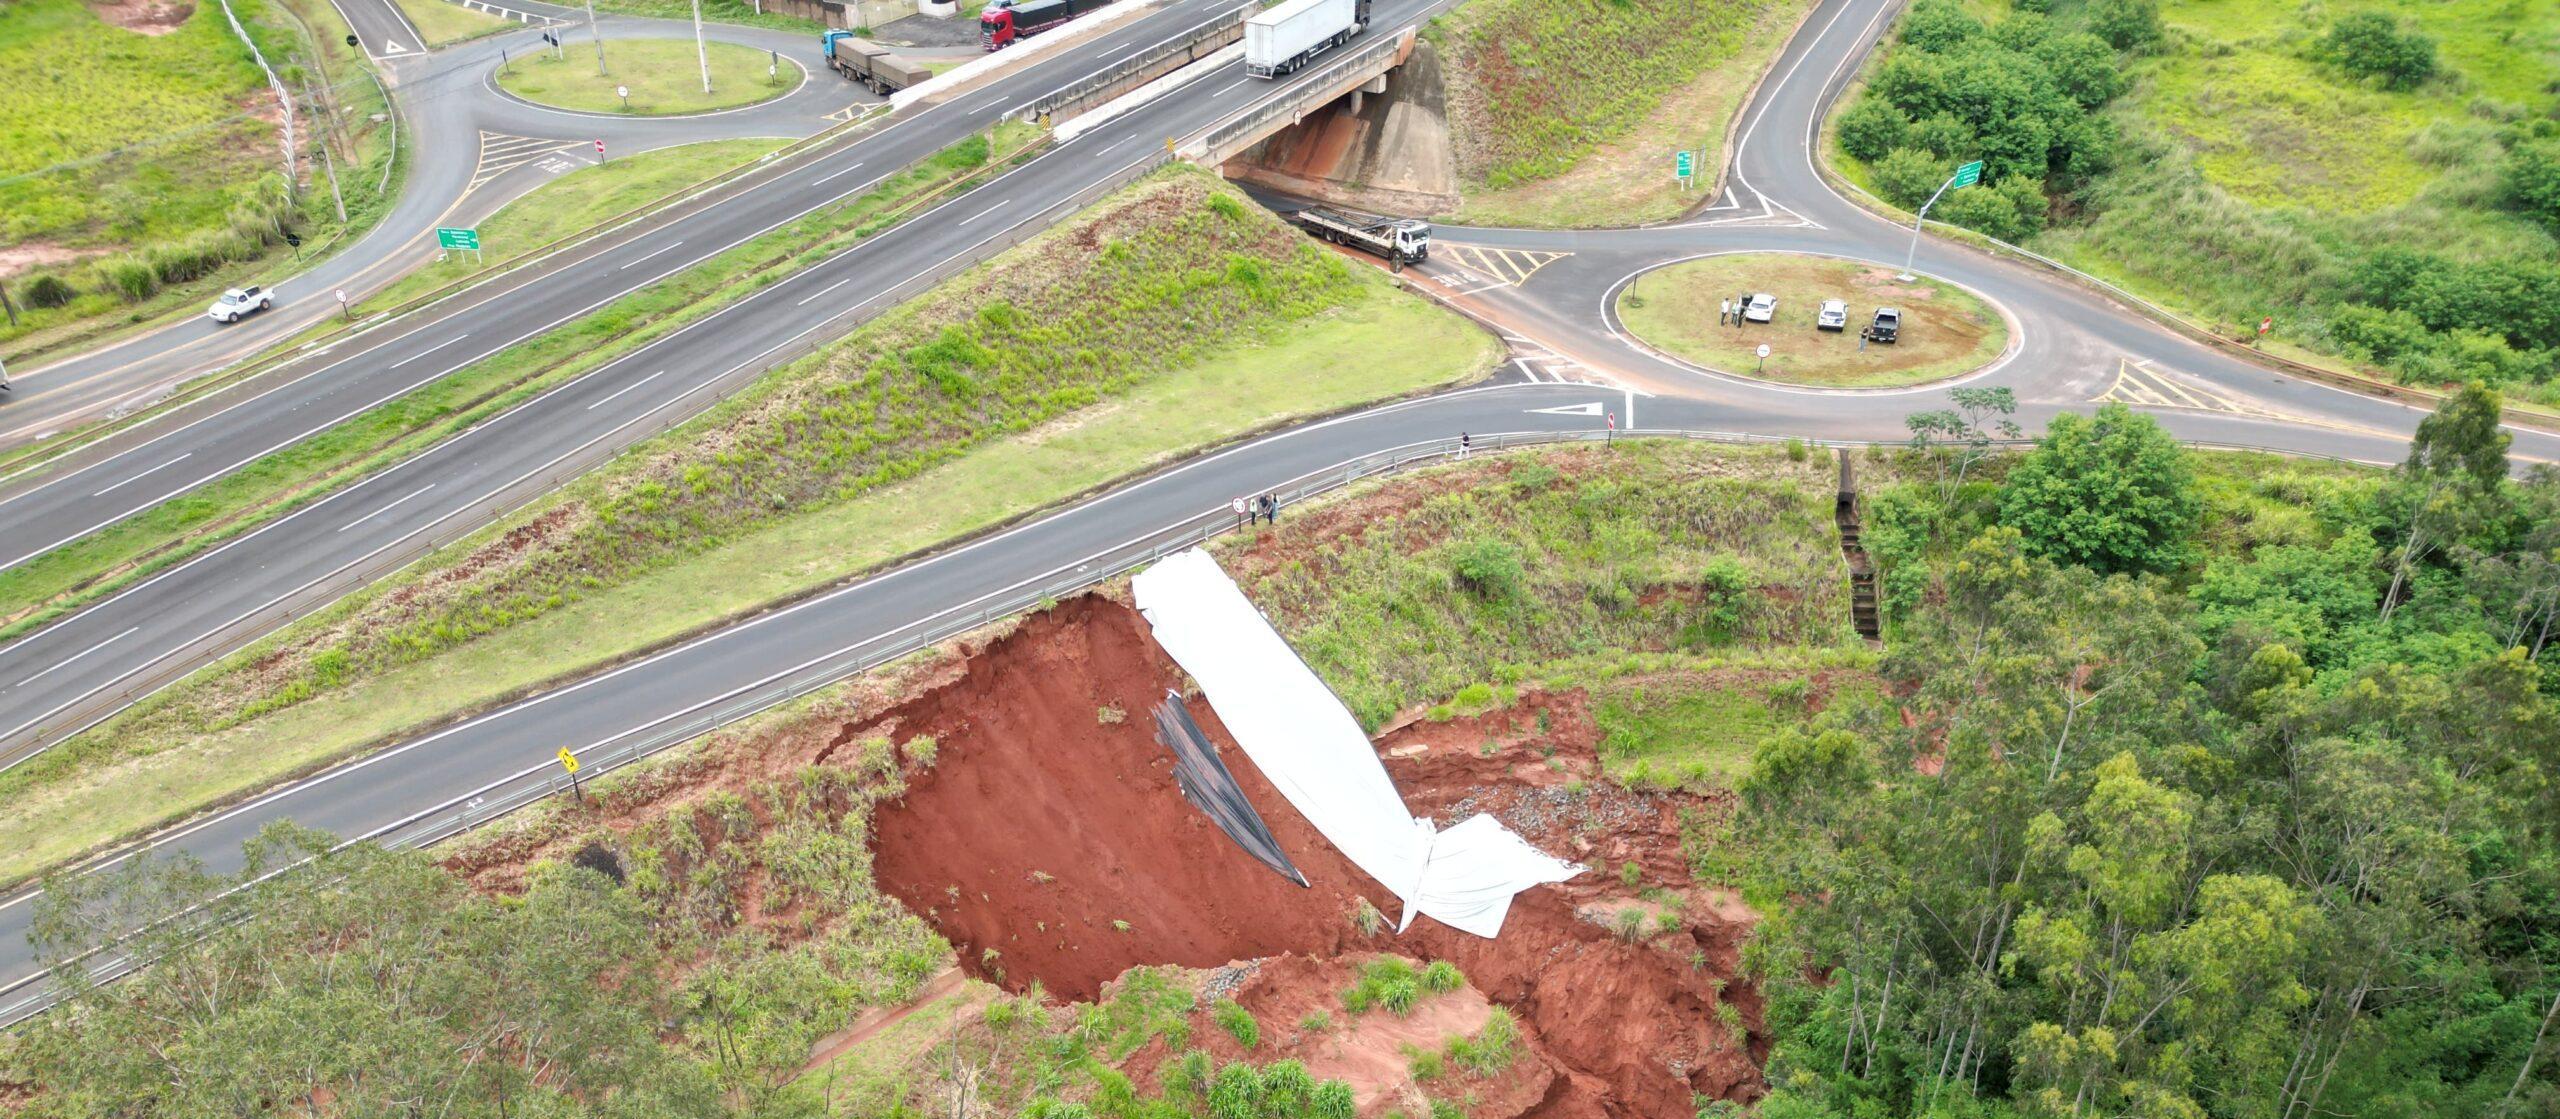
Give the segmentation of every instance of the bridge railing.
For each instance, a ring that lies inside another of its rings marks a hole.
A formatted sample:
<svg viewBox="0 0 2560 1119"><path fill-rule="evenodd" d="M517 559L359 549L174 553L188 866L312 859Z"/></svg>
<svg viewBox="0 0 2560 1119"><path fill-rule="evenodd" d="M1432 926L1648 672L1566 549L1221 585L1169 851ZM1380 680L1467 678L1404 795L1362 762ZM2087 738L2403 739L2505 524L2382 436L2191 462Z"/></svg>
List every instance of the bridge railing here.
<svg viewBox="0 0 2560 1119"><path fill-rule="evenodd" d="M1079 104L1117 86L1149 76L1151 71L1178 57L1187 63L1204 56L1198 49L1201 43L1215 40L1221 47L1241 37L1241 28L1253 9L1241 7L1200 27L1180 41L1168 41L1154 49L1130 57L1099 72L1021 106L1017 111L1022 118L1035 121L1040 117Z"/></svg>
<svg viewBox="0 0 2560 1119"><path fill-rule="evenodd" d="M1201 149L1213 153L1223 151L1275 119L1300 113L1305 109L1307 98L1324 96L1320 91L1356 72L1377 65L1382 59L1399 54L1406 48L1409 33L1400 32L1379 37L1336 59L1315 72L1315 76L1298 82L1242 115L1212 130L1201 142Z"/></svg>

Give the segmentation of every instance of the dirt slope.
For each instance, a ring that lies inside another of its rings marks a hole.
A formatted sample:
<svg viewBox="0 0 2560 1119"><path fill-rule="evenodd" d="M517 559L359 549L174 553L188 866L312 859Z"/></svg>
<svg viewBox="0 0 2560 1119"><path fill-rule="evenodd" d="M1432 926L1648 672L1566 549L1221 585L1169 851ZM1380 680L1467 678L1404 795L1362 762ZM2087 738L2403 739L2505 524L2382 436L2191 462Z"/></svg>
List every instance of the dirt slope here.
<svg viewBox="0 0 2560 1119"><path fill-rule="evenodd" d="M1170 963L1194 968L1286 954L1320 959L1385 951L1457 963L1486 997L1518 1014L1541 1058L1562 1072L1527 1114L1542 1116L1686 1116L1695 1096L1749 1100L1761 1094L1762 1041L1729 1036L1714 1010L1728 996L1751 1027L1761 1020L1758 994L1736 980L1738 947L1749 928L1688 875L1678 847L1681 816L1724 810L1696 797L1630 794L1582 776L1598 772L1591 724L1578 695L1538 696L1480 719L1400 727L1380 739L1390 772L1415 808L1448 819L1491 810L1539 845L1607 868L1519 896L1500 939L1484 940L1420 919L1405 936L1365 934L1348 916L1364 896L1393 913L1392 896L1349 864L1276 794L1239 750L1226 760L1313 888L1304 890L1254 863L1177 795L1168 759L1139 714L1184 679L1127 605L1089 595L1035 617L973 656L954 678L851 728L839 742L882 733L933 736L939 759L874 819L877 880L954 943L965 969L1018 992L1037 979L1053 996L1088 1000L1132 965ZM1596 919L1634 904L1616 869L1636 861L1646 883L1694 900L1681 927L1623 940ZM1214 742L1233 745L1206 702L1188 705Z"/></svg>

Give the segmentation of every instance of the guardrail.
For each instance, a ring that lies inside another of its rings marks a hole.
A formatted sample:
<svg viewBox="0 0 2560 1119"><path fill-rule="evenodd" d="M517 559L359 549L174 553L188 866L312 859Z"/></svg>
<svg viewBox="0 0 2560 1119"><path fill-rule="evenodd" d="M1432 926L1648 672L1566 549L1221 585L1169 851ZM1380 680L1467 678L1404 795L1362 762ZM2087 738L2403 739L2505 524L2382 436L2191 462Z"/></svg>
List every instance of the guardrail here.
<svg viewBox="0 0 2560 1119"><path fill-rule="evenodd" d="M1242 528L1231 511L1215 508L1106 551L1058 567L924 619L794 666L578 752L583 782L595 780L742 719L784 704L1013 615L1080 593L1170 555ZM1473 436L1463 448L1456 438L1421 441L1374 452L1300 475L1268 490L1286 507L1362 482L1473 455L1530 447L1662 439L1750 445L1802 444L1810 448L1908 447L1905 441L1835 440L1688 429L1639 429L1493 433ZM475 788L440 805L347 840L403 848L428 847L570 790L570 782L554 762L545 761ZM52 1005L49 987L0 1007L0 1029L19 1025ZM2182 441L2191 448L2280 454L2288 457L2357 462L2340 456L2212 441ZM132 970L135 964L105 948L103 961L90 967L94 977L107 982ZM13 993L51 981L39 976L0 993ZM2034 439L1988 441L1996 447L2033 446ZM191 910L163 920L183 919Z"/></svg>
<svg viewBox="0 0 2560 1119"><path fill-rule="evenodd" d="M1152 71L1178 55L1185 64L1205 56L1198 49L1203 42L1215 40L1220 47L1241 37L1241 29L1253 9L1241 7L1201 27L1181 42L1167 42L1156 49L1124 60L1082 80L1023 105L1016 111L1026 120L1037 121L1042 115L1053 115L1128 82L1156 76Z"/></svg>
<svg viewBox="0 0 2560 1119"><path fill-rule="evenodd" d="M1276 118L1302 113L1307 97L1323 97L1322 90L1354 71L1376 65L1381 59L1407 49L1412 32L1399 32L1376 39L1316 71L1314 77L1299 81L1283 95L1276 96L1249 112L1211 131L1200 143L1200 151L1217 152Z"/></svg>

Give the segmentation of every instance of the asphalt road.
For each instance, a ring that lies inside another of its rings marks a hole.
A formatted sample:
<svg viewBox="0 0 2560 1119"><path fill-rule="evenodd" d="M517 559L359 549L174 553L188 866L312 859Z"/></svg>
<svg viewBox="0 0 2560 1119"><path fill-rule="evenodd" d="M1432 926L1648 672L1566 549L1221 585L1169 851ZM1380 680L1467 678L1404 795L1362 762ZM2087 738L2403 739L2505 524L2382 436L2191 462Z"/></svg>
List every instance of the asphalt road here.
<svg viewBox="0 0 2560 1119"><path fill-rule="evenodd" d="M297 261L267 281L280 299L275 309L226 326L196 314L42 366L17 365L13 392L0 396L0 451L88 421L126 413L167 397L190 380L233 366L338 315L334 291L359 302L435 256L434 227L474 225L553 176L595 162L594 140L603 139L610 157L710 139L750 137L802 138L839 122L850 110L882 100L822 68L812 36L722 24L705 24L707 37L779 53L786 76L799 63L811 76L787 95L748 108L688 117L649 118L570 112L529 104L500 92L490 79L505 52L520 59L544 48L538 24L427 54L417 31L391 0L336 0L400 106L404 180L391 210L358 240L316 260ZM613 16L598 22L609 53L617 39L690 37L689 23ZM582 20L557 27L573 50L592 53L592 41ZM489 245L488 250L503 256L532 246ZM13 533L3 565L20 553ZM567 10L518 4L566 18Z"/></svg>
<svg viewBox="0 0 2560 1119"><path fill-rule="evenodd" d="M325 602L704 407L732 388L920 288L915 280L984 246L1043 227L1089 189L1159 157L1158 138L1190 133L1223 114L1213 101L1152 105L597 370L391 468L1 648L0 652L0 765L14 764L284 619ZM11 565L179 494L399 394L559 325L811 210L852 194L994 121L1000 113L1231 8L1233 0L1184 0L954 99L893 120L878 132L772 177L745 205L698 204L592 252L571 253L467 300L466 310L358 336L314 371L103 461L61 474L0 504Z"/></svg>
<svg viewBox="0 0 2560 1119"><path fill-rule="evenodd" d="M1445 229L1425 277L1500 325L1524 359L1506 384L1407 403L1288 431L1167 471L1053 515L374 755L157 838L155 845L235 867L241 839L283 817L355 836L438 810L513 774L539 773L563 742L604 749L657 728L687 729L731 718L772 681L823 669L862 645L960 620L1005 593L1109 569L1161 530L1286 479L1396 446L1466 432L1595 430L1605 425L1844 438L1896 438L1904 413L1933 403L1925 393L1827 393L1760 384L1649 355L1615 331L1605 301L1627 274L1687 255L1767 247L1898 263L1903 233L1836 197L1813 173L1807 147L1820 111L1890 14L1885 0L1828 0L1815 11L1748 109L1730 196L1694 221L1661 230L1582 234ZM1214 75L1194 87L1214 93L1165 99L1046 155L1032 165L407 464L0 653L0 710L19 711L88 689L102 695L158 660L185 655L196 632L258 604L322 600L365 576L366 556L478 522L490 498L568 472L769 365L767 346L836 331L853 314L894 301L902 283L986 238L1045 223L1162 136L1193 133L1269 90ZM1976 382L2016 387L2033 420L2108 394L2128 367L2243 403L2238 407L2152 406L2182 436L2381 461L2396 459L2416 412L2282 377L2177 337L2104 300L2025 268L1932 241L1919 268L1977 289L2005 308L2021 331L2017 353ZM448 321L449 334L386 339L342 378L390 385L477 347L555 319L645 250L624 246L559 282ZM1012 102L987 90L926 113L813 166L776 189L794 200L852 188L870 144L920 143L929 121L968 120ZM42 1004L42 989L23 939L30 905L23 894L0 903L0 1021ZM1043 89L1032 76L1092 65L1174 26L1161 14L1007 82L1013 101ZM1468 245L1557 255L1516 282L1492 282L1449 249ZM664 231L689 242L731 215L710 212ZM2519 432L2519 453L2550 458L2551 436ZM1409 1L1380 12L1389 27L1421 9ZM143 486L143 473L105 474L93 483ZM1197 17L1220 6L1180 3L1170 15ZM155 469L147 454L125 463L127 472Z"/></svg>

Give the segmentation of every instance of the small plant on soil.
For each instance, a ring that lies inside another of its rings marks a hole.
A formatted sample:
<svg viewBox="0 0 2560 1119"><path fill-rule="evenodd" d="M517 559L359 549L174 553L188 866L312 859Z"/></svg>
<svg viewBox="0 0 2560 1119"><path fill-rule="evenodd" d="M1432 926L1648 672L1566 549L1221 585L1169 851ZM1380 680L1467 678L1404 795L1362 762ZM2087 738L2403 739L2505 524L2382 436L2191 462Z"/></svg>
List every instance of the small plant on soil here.
<svg viewBox="0 0 2560 1119"><path fill-rule="evenodd" d="M1433 961L1422 970L1419 982L1424 991L1434 994L1442 994L1455 991L1465 984L1465 977L1459 968L1445 960Z"/></svg>
<svg viewBox="0 0 2560 1119"><path fill-rule="evenodd" d="M1366 936L1377 936L1386 926L1384 915L1364 897L1358 899L1350 915L1350 921Z"/></svg>
<svg viewBox="0 0 2560 1119"><path fill-rule="evenodd" d="M1617 912L1614 918L1614 929L1619 937L1631 943L1642 939L1648 924L1648 920L1645 911L1639 908L1630 907Z"/></svg>
<svg viewBox="0 0 2560 1119"><path fill-rule="evenodd" d="M1400 959L1386 957L1375 961L1365 967L1360 977L1344 996L1345 1007L1354 1015L1382 1007L1399 1015L1408 1014L1419 1001L1421 993L1421 978L1409 964Z"/></svg>
<svg viewBox="0 0 2560 1119"><path fill-rule="evenodd" d="M1642 867L1636 862L1631 860L1624 863L1621 868L1620 877L1625 886L1631 889L1638 887L1642 880Z"/></svg>
<svg viewBox="0 0 2560 1119"><path fill-rule="evenodd" d="M1716 1008L1716 1014L1719 1020L1726 1028L1735 1042L1746 1041L1748 1036L1743 1020L1741 1009L1737 1004L1729 1002L1719 1002Z"/></svg>
<svg viewBox="0 0 2560 1119"><path fill-rule="evenodd" d="M1681 920L1677 913L1664 911L1656 914L1655 919L1655 935L1660 936L1678 932L1681 928Z"/></svg>
<svg viewBox="0 0 2560 1119"><path fill-rule="evenodd" d="M1126 722L1126 713L1123 708L1115 704L1101 706L1097 712L1097 723L1103 725L1116 725Z"/></svg>
<svg viewBox="0 0 2560 1119"><path fill-rule="evenodd" d="M938 744L932 736L919 736L906 742L902 750L907 757L919 766L930 767L935 763L938 753Z"/></svg>
<svg viewBox="0 0 2560 1119"><path fill-rule="evenodd" d="M1122 919L1116 919L1111 922L1113 928L1117 931L1124 933L1130 932L1133 929L1131 923Z"/></svg>
<svg viewBox="0 0 2560 1119"><path fill-rule="evenodd" d="M1260 1119L1263 1114L1263 1087L1260 1077L1253 1067L1242 1062L1230 1062L1219 1069L1209 1087L1207 1095L1209 1119Z"/></svg>
<svg viewBox="0 0 2560 1119"><path fill-rule="evenodd" d="M1431 1104L1430 1119L1466 1119L1466 1112L1456 1104L1443 1100L1433 1100Z"/></svg>
<svg viewBox="0 0 2560 1119"><path fill-rule="evenodd" d="M1357 1112L1355 1096L1347 1083L1336 1080L1328 1080L1317 1085L1311 1097L1309 1112L1311 1119L1354 1119Z"/></svg>
<svg viewBox="0 0 2560 1119"><path fill-rule="evenodd" d="M1318 1086L1300 1061L1282 1060L1265 1067L1261 1073L1263 1115L1274 1117L1295 1117L1307 1114Z"/></svg>
<svg viewBox="0 0 2560 1119"><path fill-rule="evenodd" d="M1330 1013L1323 1010L1316 1010L1308 1013L1299 1021L1300 1031L1315 1033L1328 1031L1334 1026Z"/></svg>
<svg viewBox="0 0 2560 1119"><path fill-rule="evenodd" d="M1041 870L1035 869L1030 872L1030 878L1036 883L1045 885L1055 882L1055 876Z"/></svg>
<svg viewBox="0 0 2560 1119"><path fill-rule="evenodd" d="M1258 1047L1260 1035L1258 1022L1251 1012L1231 999L1223 999L1212 1006L1212 1019L1243 1047L1250 1050Z"/></svg>
<svg viewBox="0 0 2560 1119"><path fill-rule="evenodd" d="M1440 1078L1445 1072L1444 1058L1441 1053L1422 1049L1407 1042L1403 1047L1412 1077L1418 1082L1428 1082Z"/></svg>
<svg viewBox="0 0 2560 1119"><path fill-rule="evenodd" d="M1494 1007L1485 1026L1472 1037L1454 1038L1447 1043L1443 1053L1449 1063L1478 1078L1490 1076L1509 1067L1516 1057L1519 1037L1517 1021L1506 1008Z"/></svg>

